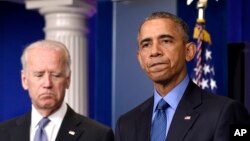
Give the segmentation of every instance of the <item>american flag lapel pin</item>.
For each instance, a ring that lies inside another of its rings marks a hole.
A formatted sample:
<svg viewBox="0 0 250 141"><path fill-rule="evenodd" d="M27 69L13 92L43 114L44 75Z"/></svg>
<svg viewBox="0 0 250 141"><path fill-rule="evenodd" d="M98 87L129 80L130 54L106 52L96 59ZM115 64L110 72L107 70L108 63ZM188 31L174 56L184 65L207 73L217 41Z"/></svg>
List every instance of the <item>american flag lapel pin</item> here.
<svg viewBox="0 0 250 141"><path fill-rule="evenodd" d="M191 120L191 116L186 116L185 115L184 120Z"/></svg>
<svg viewBox="0 0 250 141"><path fill-rule="evenodd" d="M75 135L75 131L70 130L68 133L73 136Z"/></svg>

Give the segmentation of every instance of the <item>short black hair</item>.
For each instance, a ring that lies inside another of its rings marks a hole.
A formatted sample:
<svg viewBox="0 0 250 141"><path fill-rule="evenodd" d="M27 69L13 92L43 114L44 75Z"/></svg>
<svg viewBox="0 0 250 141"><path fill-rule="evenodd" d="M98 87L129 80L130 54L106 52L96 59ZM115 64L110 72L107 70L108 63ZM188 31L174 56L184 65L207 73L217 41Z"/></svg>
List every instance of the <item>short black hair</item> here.
<svg viewBox="0 0 250 141"><path fill-rule="evenodd" d="M179 17L171 13L163 11L157 11L159 12L154 12L150 15L144 19L144 20L140 26L138 34L139 33L140 33L141 28L142 26L145 22L150 20L163 18L170 19L179 25L184 32L182 33L184 33L183 38L184 41L187 42L189 41L189 28L186 22Z"/></svg>

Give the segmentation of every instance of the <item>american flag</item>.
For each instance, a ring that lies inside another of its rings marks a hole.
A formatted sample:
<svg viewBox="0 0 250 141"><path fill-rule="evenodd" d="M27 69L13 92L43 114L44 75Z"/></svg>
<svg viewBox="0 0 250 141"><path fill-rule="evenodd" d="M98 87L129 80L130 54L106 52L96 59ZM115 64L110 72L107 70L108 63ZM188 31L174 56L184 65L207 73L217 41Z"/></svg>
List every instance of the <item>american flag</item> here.
<svg viewBox="0 0 250 141"><path fill-rule="evenodd" d="M196 43L197 51L195 59L195 62L196 64L191 75L192 80L200 87L205 90L216 93L216 91L218 88L215 78L215 69L213 63L213 58L211 48L211 41L210 34L206 31L204 23L197 23L194 29L194 39L196 39Z"/></svg>

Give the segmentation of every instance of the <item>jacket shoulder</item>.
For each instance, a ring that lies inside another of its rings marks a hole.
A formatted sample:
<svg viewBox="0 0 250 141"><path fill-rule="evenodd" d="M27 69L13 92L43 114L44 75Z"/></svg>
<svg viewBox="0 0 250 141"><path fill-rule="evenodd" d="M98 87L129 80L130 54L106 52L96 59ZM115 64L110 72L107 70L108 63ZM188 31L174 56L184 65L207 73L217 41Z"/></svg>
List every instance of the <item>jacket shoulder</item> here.
<svg viewBox="0 0 250 141"><path fill-rule="evenodd" d="M6 130L14 127L18 125L19 124L23 123L23 122L28 120L28 117L30 113L27 113L27 114L15 117L12 118L7 120L0 123L0 130Z"/></svg>
<svg viewBox="0 0 250 141"><path fill-rule="evenodd" d="M130 118L128 117L133 117L140 113L148 110L152 110L153 106L153 96L149 98L142 103L140 104L134 108L130 110L122 115L120 116L122 117L126 117Z"/></svg>

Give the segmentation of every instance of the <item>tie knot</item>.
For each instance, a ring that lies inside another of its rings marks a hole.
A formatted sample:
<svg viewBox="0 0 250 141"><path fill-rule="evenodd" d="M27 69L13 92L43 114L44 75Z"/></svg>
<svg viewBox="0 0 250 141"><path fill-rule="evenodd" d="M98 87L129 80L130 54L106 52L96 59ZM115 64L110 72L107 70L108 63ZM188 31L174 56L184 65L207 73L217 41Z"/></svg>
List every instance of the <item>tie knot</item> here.
<svg viewBox="0 0 250 141"><path fill-rule="evenodd" d="M168 107L168 103L163 99L161 99L158 103L157 107L155 108L158 110L164 110Z"/></svg>
<svg viewBox="0 0 250 141"><path fill-rule="evenodd" d="M41 119L39 123L39 128L43 128L51 121L46 117L45 117Z"/></svg>

